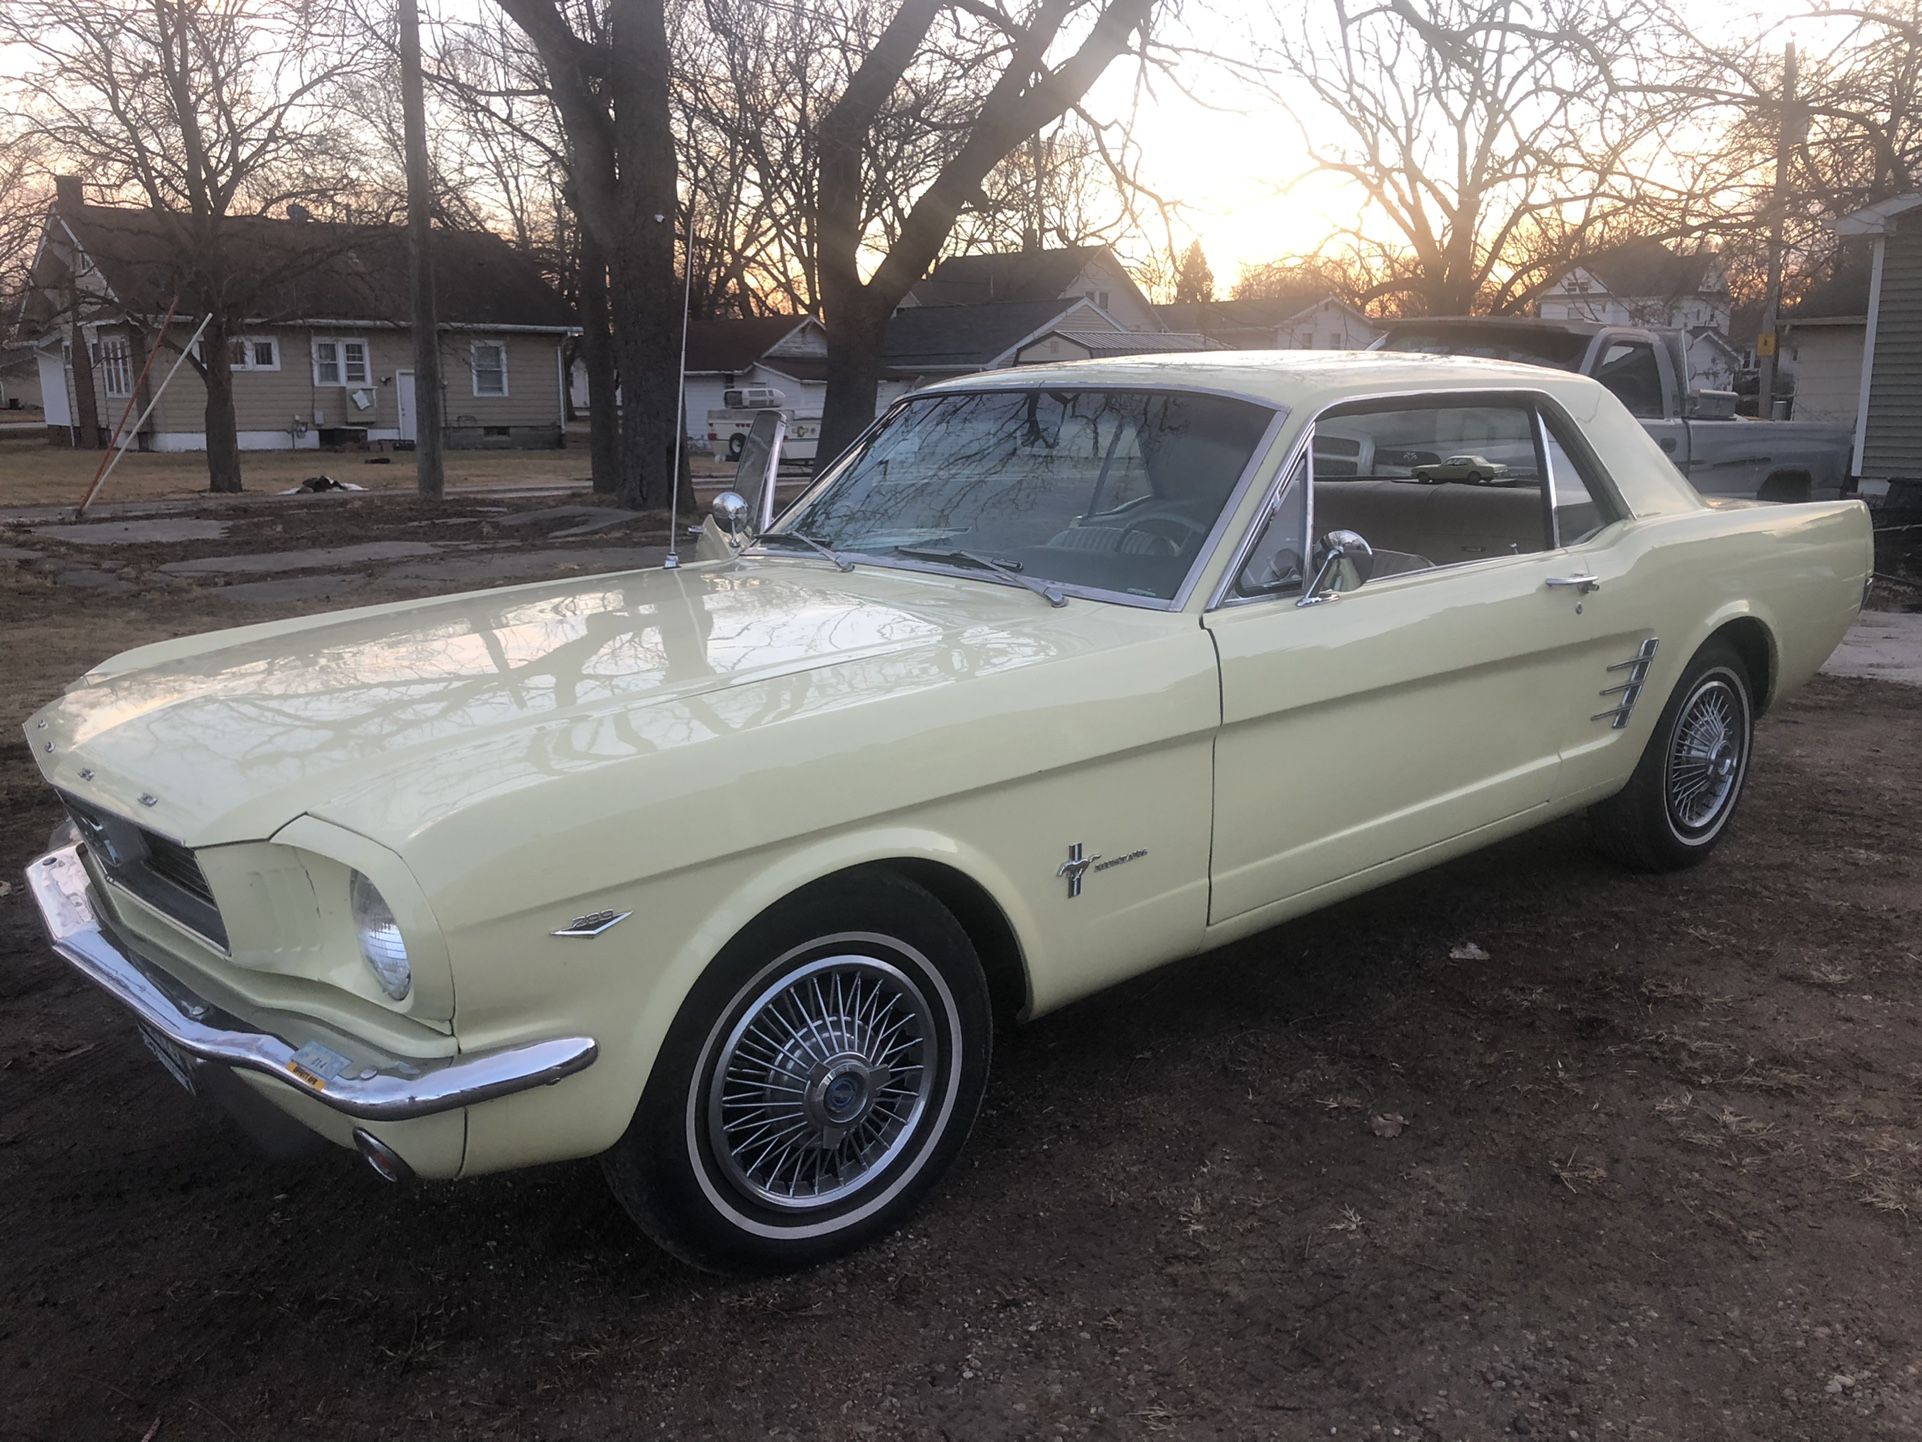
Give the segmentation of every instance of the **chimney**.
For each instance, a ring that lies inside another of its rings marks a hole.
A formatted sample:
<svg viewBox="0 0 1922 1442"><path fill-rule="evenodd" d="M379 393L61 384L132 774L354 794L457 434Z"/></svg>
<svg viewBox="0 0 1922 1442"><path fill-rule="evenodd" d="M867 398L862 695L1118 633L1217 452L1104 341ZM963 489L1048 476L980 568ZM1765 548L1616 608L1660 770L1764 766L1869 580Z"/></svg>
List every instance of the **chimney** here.
<svg viewBox="0 0 1922 1442"><path fill-rule="evenodd" d="M75 208L83 206L85 202L82 182L79 177L68 175L56 175L55 180L56 199L61 206Z"/></svg>

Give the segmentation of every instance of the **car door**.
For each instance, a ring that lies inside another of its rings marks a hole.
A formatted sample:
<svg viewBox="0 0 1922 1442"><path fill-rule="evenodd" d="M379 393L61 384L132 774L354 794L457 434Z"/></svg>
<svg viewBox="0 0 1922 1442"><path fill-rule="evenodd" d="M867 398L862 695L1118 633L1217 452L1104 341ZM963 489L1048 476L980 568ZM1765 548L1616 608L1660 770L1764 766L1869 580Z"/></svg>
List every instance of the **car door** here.
<svg viewBox="0 0 1922 1442"><path fill-rule="evenodd" d="M1321 416L1295 467L1203 621L1216 642L1224 713L1217 742L1210 923L1217 924L1315 891L1386 863L1546 808L1556 796L1569 716L1596 711L1612 643L1589 617L1580 562L1556 535L1544 429L1528 398L1474 394L1343 408ZM1340 525L1371 539L1380 568L1371 579L1326 601L1308 596L1294 556L1311 553L1302 540ZM1501 484L1487 488L1418 483L1413 471L1455 451L1506 457ZM1615 518L1598 510L1591 531L1605 531ZM1531 504L1539 530L1526 530Z"/></svg>

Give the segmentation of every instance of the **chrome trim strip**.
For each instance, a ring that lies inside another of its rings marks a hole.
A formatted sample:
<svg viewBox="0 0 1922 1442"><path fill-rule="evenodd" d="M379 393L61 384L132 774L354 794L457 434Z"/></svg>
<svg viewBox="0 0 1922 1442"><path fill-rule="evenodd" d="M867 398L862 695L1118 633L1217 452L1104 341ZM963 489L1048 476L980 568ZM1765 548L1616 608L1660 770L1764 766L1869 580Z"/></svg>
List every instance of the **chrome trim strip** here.
<svg viewBox="0 0 1922 1442"><path fill-rule="evenodd" d="M431 1115L556 1082L592 1064L598 1044L588 1037L553 1038L447 1058L407 1058L360 1043L360 1056L347 1058L316 1038L301 1043L250 1025L207 1002L113 935L99 916L77 845L67 845L38 858L26 871L29 889L57 954L128 1009L140 1023L195 1058L263 1074L338 1112L361 1119L391 1121ZM329 1058L326 1076L307 1063L316 1056Z"/></svg>
<svg viewBox="0 0 1922 1442"><path fill-rule="evenodd" d="M1280 468L1250 520L1241 539L1231 555L1229 564L1218 578L1204 611L1286 599L1278 596L1242 596L1230 594L1234 582L1259 536L1264 519L1272 512L1296 466L1306 454L1308 461L1307 479L1308 493L1304 512L1309 538L1313 535L1314 518L1313 509L1314 490L1312 456L1312 444L1316 423L1311 419L1288 452Z"/></svg>
<svg viewBox="0 0 1922 1442"><path fill-rule="evenodd" d="M1659 648L1659 640L1653 636L1643 641L1635 656L1627 660L1611 664L1606 669L1611 674L1620 671L1628 671L1630 677L1624 683L1601 690L1598 694L1603 698L1618 695L1622 698L1616 707L1591 716L1590 721L1611 720L1611 729L1624 729L1639 698L1648 669Z"/></svg>

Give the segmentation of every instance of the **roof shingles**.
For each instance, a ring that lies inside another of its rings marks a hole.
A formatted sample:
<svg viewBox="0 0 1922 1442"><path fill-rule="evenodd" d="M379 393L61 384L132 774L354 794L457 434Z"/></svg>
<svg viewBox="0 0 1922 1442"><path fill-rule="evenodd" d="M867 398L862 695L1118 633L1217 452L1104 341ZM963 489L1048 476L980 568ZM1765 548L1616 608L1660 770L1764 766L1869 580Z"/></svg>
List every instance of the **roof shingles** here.
<svg viewBox="0 0 1922 1442"><path fill-rule="evenodd" d="M229 248L231 285L253 321L332 320L405 325L412 319L405 230L394 226L361 226L238 215L223 222L222 236ZM86 205L60 207L58 214L95 265L121 308L132 314L159 314L177 292L187 309L206 309L205 281L181 242L184 218L146 209ZM439 320L445 325L569 328L576 320L533 258L494 234L436 229L432 241Z"/></svg>

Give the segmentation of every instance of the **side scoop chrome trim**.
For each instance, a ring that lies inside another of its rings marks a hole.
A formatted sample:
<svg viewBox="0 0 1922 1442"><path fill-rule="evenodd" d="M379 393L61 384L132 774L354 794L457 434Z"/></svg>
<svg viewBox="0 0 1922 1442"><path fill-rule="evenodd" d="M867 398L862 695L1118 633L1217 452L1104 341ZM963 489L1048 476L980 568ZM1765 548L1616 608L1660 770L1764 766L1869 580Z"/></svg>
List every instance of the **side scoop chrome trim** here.
<svg viewBox="0 0 1922 1442"><path fill-rule="evenodd" d="M395 1121L435 1114L553 1083L589 1066L597 1056L597 1042L587 1037L555 1038L446 1058L405 1058L360 1042L351 1058L319 1040L297 1040L249 1025L199 997L109 931L95 907L90 877L81 861L79 845L68 844L38 858L27 870L27 881L56 953L134 1014L139 1023L194 1057L263 1074L342 1114L368 1120Z"/></svg>

